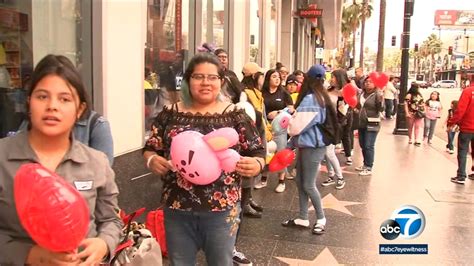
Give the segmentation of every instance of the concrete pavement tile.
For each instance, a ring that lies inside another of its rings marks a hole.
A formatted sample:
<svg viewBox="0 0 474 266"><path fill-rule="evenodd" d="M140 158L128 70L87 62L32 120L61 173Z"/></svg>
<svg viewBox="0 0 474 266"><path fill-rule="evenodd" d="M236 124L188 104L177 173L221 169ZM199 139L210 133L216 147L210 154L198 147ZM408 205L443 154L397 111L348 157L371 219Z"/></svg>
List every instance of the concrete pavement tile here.
<svg viewBox="0 0 474 266"><path fill-rule="evenodd" d="M257 237L247 236L239 236L236 247L238 251L243 252L248 259L255 265L268 265L268 261L270 261L273 252L277 244L278 240L274 240Z"/></svg>

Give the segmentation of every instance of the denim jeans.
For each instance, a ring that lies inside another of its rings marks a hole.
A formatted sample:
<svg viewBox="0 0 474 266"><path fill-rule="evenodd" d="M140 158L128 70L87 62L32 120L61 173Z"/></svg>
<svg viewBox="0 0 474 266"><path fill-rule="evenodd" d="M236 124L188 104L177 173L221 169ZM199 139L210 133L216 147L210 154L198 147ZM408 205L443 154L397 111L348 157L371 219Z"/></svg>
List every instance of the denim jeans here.
<svg viewBox="0 0 474 266"><path fill-rule="evenodd" d="M308 199L310 199L316 212L317 219L322 219L325 217L322 205L320 194L315 184L319 171L320 164L324 157L326 152L326 146L321 148L298 148L297 166L296 164L297 171L296 180L299 196L299 218L306 220L308 219Z"/></svg>
<svg viewBox="0 0 474 266"><path fill-rule="evenodd" d="M458 179L465 179L467 175L466 172L467 155L469 148L470 143L474 140L474 133L470 133L460 132L458 138L458 151L457 155L458 165L457 175Z"/></svg>
<svg viewBox="0 0 474 266"><path fill-rule="evenodd" d="M451 149L449 150L454 150L454 141L456 133L456 132L449 131L447 132L448 138L448 145L447 143L446 148Z"/></svg>
<svg viewBox="0 0 474 266"><path fill-rule="evenodd" d="M362 150L364 160L364 164L367 168L372 169L374 161L375 153L375 143L378 132L379 131L368 131L367 128L362 128L358 130L359 134L359 143Z"/></svg>
<svg viewBox="0 0 474 266"><path fill-rule="evenodd" d="M424 125L424 138L428 138L428 140L432 140L434 133L436 125L437 119L433 119L425 118Z"/></svg>
<svg viewBox="0 0 474 266"><path fill-rule="evenodd" d="M394 111L393 112L394 107L393 102L395 100L391 99L385 99L385 117L388 119L393 115Z"/></svg>
<svg viewBox="0 0 474 266"><path fill-rule="evenodd" d="M236 234L240 221L239 217L240 205L229 211L219 212L199 212L176 210L168 208L164 209L166 240L171 265L181 266L196 265L196 254L201 248L205 253L207 264L211 266L232 266L232 252L234 248L236 238Z"/></svg>

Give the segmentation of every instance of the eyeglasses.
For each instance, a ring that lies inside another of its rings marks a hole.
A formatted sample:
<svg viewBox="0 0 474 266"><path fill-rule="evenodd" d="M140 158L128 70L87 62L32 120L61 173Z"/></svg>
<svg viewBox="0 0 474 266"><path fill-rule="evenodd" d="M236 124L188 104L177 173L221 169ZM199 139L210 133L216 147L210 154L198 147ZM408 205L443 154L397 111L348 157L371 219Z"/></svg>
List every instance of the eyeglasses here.
<svg viewBox="0 0 474 266"><path fill-rule="evenodd" d="M214 82L219 80L222 78L218 75L212 74L193 74L192 73L191 78L198 81L203 81L205 79L210 82Z"/></svg>

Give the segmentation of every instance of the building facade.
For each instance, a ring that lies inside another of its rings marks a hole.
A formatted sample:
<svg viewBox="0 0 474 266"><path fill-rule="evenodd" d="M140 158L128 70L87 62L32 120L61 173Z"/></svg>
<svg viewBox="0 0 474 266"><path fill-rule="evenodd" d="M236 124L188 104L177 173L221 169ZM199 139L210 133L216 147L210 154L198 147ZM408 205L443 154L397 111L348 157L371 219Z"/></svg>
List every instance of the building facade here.
<svg viewBox="0 0 474 266"><path fill-rule="evenodd" d="M251 1L215 0L172 0L108 1L74 0L63 1L1 0L0 5L0 65L7 69L10 80L2 86L2 95L25 89L34 65L48 53L67 55L80 70L91 97L95 109L106 116L111 124L114 138L116 155L121 155L141 148L146 134L146 114L151 117L153 112L144 108L154 101L157 96L143 89L144 78L148 78L154 90L166 90L170 93L165 97L172 101L177 100L179 92L179 77L187 63L203 43L208 43L217 48L225 48L229 53L230 68L240 75L243 64L250 61L256 62L266 69L274 68L277 61L281 62L291 71L298 69L305 70L312 64L324 60L315 58L315 47L322 47L325 43L333 48L337 47L337 19L332 18L337 12L338 5L327 5L327 1L293 0L265 0ZM296 16L297 10L307 8L311 5L324 9L323 18L311 20ZM2 122L4 126L1 137L14 130L20 118L15 121ZM1 117L11 116L13 110L2 110Z"/></svg>

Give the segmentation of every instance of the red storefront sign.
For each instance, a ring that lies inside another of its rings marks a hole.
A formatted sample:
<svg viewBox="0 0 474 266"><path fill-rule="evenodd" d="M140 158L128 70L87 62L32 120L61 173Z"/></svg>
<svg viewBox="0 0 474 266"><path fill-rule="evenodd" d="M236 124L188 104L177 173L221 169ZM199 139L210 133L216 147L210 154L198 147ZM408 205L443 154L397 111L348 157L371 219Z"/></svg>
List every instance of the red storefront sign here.
<svg viewBox="0 0 474 266"><path fill-rule="evenodd" d="M322 16L323 10L324 9L316 9L309 8L305 9L298 9L297 14L297 16L304 18L317 18Z"/></svg>

